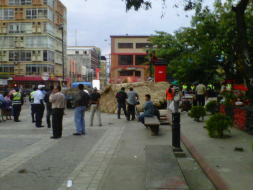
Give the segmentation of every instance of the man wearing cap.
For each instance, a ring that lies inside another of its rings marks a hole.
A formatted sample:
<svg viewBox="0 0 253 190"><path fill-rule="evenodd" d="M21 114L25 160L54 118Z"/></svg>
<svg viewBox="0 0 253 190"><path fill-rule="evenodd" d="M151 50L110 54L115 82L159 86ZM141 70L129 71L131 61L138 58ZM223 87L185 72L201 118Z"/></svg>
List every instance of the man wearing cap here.
<svg viewBox="0 0 253 190"><path fill-rule="evenodd" d="M39 88L35 87L33 88L33 92L30 93L29 100L31 103L31 111L32 123L33 123L37 122L35 120L35 114L34 103L34 99L33 95L38 89Z"/></svg>
<svg viewBox="0 0 253 190"><path fill-rule="evenodd" d="M95 92L91 93L90 97L91 95L91 101L90 99L91 105L91 111L90 122L90 126L93 126L93 122L95 113L96 111L99 123L99 126L102 126L101 119L100 103L100 99L101 97L100 93L97 92L97 88L96 87L92 90Z"/></svg>
<svg viewBox="0 0 253 190"><path fill-rule="evenodd" d="M45 127L43 126L42 125L42 120L45 108L43 100L44 100L43 88L46 86L44 85L39 85L38 88L38 90L34 92L33 96L34 100L34 107L36 115L36 127L38 128Z"/></svg>
<svg viewBox="0 0 253 190"><path fill-rule="evenodd" d="M136 98L138 101L139 97L138 94L134 91L133 90L132 86L130 89L130 93L129 91L127 95L128 97L128 111L127 109L128 115L127 120L130 121L130 115L132 115L132 120L136 119L135 118L135 108Z"/></svg>
<svg viewBox="0 0 253 190"><path fill-rule="evenodd" d="M19 118L21 110L21 108L24 102L23 103L23 98L21 93L19 92L19 88L14 89L17 91L13 93L10 98L12 101L13 110L14 122L20 122Z"/></svg>

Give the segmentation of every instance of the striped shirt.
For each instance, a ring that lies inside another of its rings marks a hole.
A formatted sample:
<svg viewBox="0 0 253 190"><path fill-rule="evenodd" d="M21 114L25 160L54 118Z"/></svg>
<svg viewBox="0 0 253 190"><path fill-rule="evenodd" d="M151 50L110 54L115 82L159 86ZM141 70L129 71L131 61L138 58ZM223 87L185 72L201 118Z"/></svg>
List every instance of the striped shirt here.
<svg viewBox="0 0 253 190"><path fill-rule="evenodd" d="M174 93L174 97L176 96L180 96L179 95L180 90L179 87L175 86L173 87Z"/></svg>

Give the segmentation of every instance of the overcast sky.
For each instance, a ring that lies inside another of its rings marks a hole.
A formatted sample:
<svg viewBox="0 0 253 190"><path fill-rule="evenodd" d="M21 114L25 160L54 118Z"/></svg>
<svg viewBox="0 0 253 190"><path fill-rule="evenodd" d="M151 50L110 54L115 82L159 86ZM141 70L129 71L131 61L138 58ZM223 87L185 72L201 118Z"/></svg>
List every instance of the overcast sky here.
<svg viewBox="0 0 253 190"><path fill-rule="evenodd" d="M166 13L165 17L161 19L162 7L162 1L158 0L154 1L152 10L146 11L142 9L137 12L133 10L126 12L125 7L125 2L121 0L61 0L67 8L68 14L68 46L75 46L75 32L77 29L78 37L78 46L96 46L102 49L102 55L109 54L110 52L110 35L148 35L155 34L155 31L164 31L170 33L182 27L186 27L190 26L191 16L194 12L184 12L182 7L178 9L173 8L173 2L177 2L177 0L170 0L165 11ZM187 19L186 15L190 16Z"/></svg>

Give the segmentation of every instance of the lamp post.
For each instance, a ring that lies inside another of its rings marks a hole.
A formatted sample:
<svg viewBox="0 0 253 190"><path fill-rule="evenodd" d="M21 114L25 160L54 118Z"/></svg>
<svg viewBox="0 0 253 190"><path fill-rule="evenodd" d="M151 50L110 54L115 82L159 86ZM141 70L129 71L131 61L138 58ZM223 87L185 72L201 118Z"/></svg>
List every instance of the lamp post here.
<svg viewBox="0 0 253 190"><path fill-rule="evenodd" d="M64 83L65 74L64 63L64 24L60 24L60 26L59 30L63 31L62 32L62 59L63 73L63 85Z"/></svg>
<svg viewBox="0 0 253 190"><path fill-rule="evenodd" d="M150 52L149 64L150 66L150 77L152 77L152 58L155 53L156 50L156 46L153 46L152 48L153 52ZM147 56L149 53L149 48L150 48L147 44L146 49Z"/></svg>

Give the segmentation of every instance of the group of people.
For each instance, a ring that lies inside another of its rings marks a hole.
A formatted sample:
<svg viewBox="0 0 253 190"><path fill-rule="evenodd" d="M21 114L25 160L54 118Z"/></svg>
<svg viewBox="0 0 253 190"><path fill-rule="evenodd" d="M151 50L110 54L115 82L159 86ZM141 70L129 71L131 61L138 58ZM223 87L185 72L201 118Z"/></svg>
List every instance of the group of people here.
<svg viewBox="0 0 253 190"><path fill-rule="evenodd" d="M187 93L192 94L194 95L193 104L193 106L202 105L200 106L205 106L205 97L209 97L208 96L210 93L207 92L211 89L213 90L214 88L212 84L210 84L206 87L203 83L202 80L198 85L196 82L192 84L191 89L189 92L186 84L182 85L182 87L180 91L180 88L178 82L179 81L174 81L170 87L166 90L167 108L168 110L173 101L174 103L174 111L177 112L178 112L179 104L181 97L182 96L186 95ZM181 95L180 92L182 90L182 91Z"/></svg>

